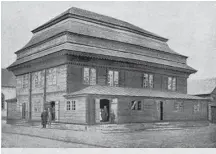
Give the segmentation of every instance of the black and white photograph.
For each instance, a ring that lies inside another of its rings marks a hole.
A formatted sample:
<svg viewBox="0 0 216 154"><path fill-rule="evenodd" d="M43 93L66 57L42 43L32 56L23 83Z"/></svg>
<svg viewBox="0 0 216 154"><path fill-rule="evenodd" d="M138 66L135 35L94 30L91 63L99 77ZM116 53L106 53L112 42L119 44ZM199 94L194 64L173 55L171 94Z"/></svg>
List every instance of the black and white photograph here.
<svg viewBox="0 0 216 154"><path fill-rule="evenodd" d="M68 1L1 1L1 131L1 148L149 148L216 148L216 1Z"/></svg>

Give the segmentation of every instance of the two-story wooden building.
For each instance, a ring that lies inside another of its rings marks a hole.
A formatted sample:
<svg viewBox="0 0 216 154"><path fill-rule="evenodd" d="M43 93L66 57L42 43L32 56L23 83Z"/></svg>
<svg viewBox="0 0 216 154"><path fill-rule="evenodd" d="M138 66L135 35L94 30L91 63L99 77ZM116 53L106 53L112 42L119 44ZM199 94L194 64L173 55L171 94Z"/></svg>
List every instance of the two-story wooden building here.
<svg viewBox="0 0 216 154"><path fill-rule="evenodd" d="M100 110L106 106L108 113L107 123L153 122L156 121L207 120L207 100L196 96L187 95L187 77L197 71L186 64L187 57L179 54L168 47L167 39L152 33L126 22L106 16L77 8L70 8L70 9L37 28L32 31L33 35L31 39L23 48L16 52L17 60L8 68L16 75L17 85L17 111L22 119L39 120L41 112L45 108L47 103L53 108L54 116L54 120L59 122L85 124L96 124L101 122Z"/></svg>

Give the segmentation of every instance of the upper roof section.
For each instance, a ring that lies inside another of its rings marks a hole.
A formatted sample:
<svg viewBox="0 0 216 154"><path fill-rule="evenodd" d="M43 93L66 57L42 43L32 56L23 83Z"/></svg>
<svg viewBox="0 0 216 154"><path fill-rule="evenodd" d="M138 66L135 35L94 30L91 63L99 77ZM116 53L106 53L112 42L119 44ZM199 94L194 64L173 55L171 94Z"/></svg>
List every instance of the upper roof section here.
<svg viewBox="0 0 216 154"><path fill-rule="evenodd" d="M199 80L189 80L188 83L188 94L195 95L204 95L211 94L214 90L215 88L216 90L216 77L214 78L205 79Z"/></svg>
<svg viewBox="0 0 216 154"><path fill-rule="evenodd" d="M120 20L107 16L99 14L89 11L74 7L71 7L71 8L59 15L42 25L31 31L34 33L38 32L51 26L59 22L68 18L77 18L85 20L96 23L99 22L110 26L114 26L117 28L123 29L123 30L131 32L145 36L151 38L165 42L169 41L168 40L168 39L155 34L138 27L127 22Z"/></svg>
<svg viewBox="0 0 216 154"><path fill-rule="evenodd" d="M1 73L2 78L2 82L1 80L2 84L1 86L4 87L15 87L16 85L16 79L14 75L11 71L9 71L6 69L1 69L1 71L2 75Z"/></svg>

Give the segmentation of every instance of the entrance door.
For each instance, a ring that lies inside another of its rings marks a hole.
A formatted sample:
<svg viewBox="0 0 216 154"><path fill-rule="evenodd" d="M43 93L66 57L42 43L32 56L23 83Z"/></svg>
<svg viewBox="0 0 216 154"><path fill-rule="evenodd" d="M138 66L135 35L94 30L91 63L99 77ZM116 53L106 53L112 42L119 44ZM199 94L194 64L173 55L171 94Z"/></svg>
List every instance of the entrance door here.
<svg viewBox="0 0 216 154"><path fill-rule="evenodd" d="M110 116L110 103L108 99L101 99L100 102L100 113L101 117L100 121L103 122L109 122Z"/></svg>
<svg viewBox="0 0 216 154"><path fill-rule="evenodd" d="M216 123L216 106L211 106L211 115L212 121L211 119L212 123Z"/></svg>
<svg viewBox="0 0 216 154"><path fill-rule="evenodd" d="M161 100L160 105L160 120L163 120L163 102Z"/></svg>
<svg viewBox="0 0 216 154"><path fill-rule="evenodd" d="M26 117L26 103L22 103L22 119L25 119Z"/></svg>
<svg viewBox="0 0 216 154"><path fill-rule="evenodd" d="M55 111L56 113L55 106L56 108L55 104L56 105L54 101L51 101L50 104L51 108L52 120L53 120L57 119L54 117L56 116Z"/></svg>

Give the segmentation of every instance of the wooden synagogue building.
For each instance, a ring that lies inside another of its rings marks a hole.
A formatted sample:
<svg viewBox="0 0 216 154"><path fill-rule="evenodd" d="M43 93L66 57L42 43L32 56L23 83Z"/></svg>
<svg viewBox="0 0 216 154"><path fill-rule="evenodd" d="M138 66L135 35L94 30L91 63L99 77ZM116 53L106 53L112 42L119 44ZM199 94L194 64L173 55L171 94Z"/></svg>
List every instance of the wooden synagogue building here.
<svg viewBox="0 0 216 154"><path fill-rule="evenodd" d="M17 114L13 118L31 120L40 120L40 115L44 108L51 107L53 114L53 120L64 123L85 124L90 125L108 123L134 123L164 121L192 121L207 120L207 112L208 100L200 97L187 94L187 79L189 75L197 71L187 65L187 57L176 52L169 48L167 43L168 39L162 37L142 29L129 23L110 17L73 7L42 25L32 31L33 36L29 42L21 49L15 52L17 56L16 60L8 69L14 73L16 77L16 93L17 99L16 110ZM101 114L106 109L106 119L101 119Z"/></svg>

